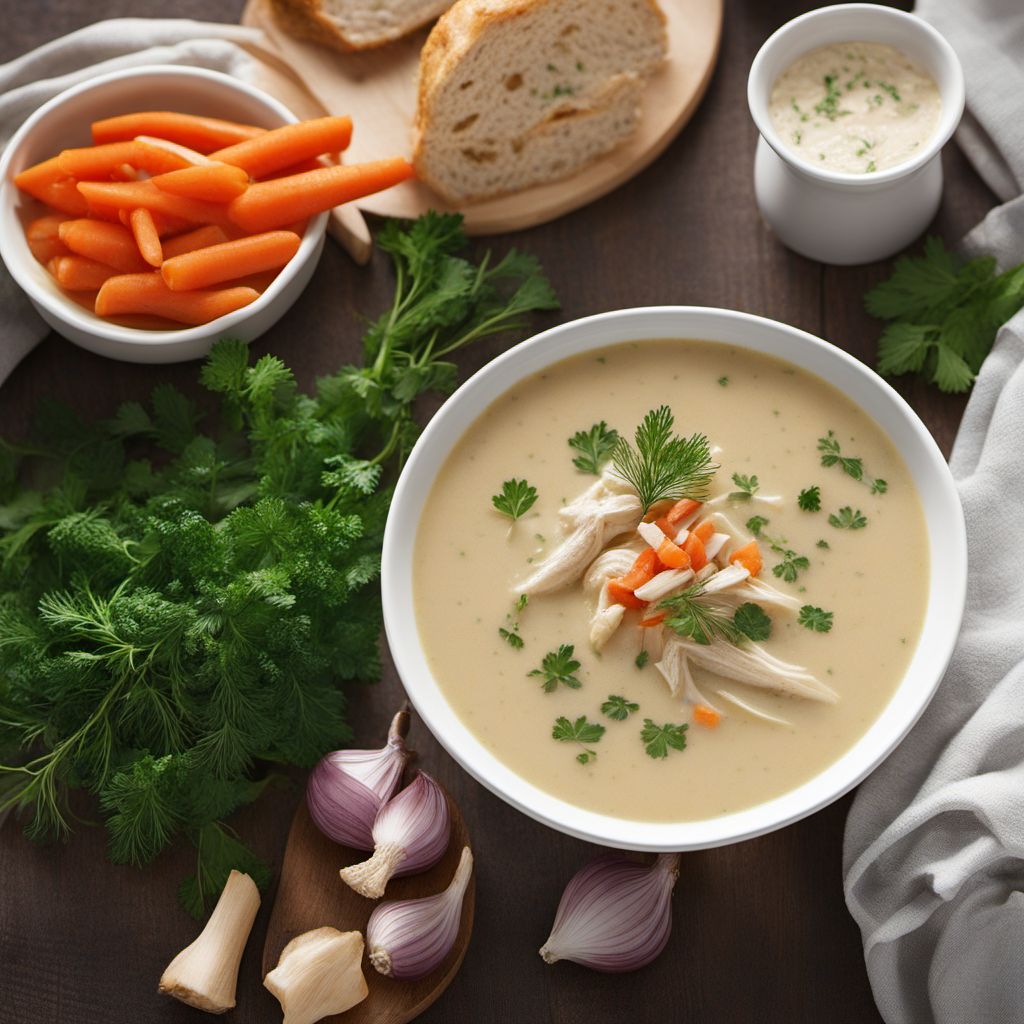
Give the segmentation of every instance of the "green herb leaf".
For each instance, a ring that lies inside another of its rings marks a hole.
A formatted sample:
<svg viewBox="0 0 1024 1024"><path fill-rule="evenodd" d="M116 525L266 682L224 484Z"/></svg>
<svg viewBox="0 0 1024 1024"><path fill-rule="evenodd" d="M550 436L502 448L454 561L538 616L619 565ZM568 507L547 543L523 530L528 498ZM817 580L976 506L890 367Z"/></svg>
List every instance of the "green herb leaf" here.
<svg viewBox="0 0 1024 1024"><path fill-rule="evenodd" d="M519 632L519 627L518 623L509 628L499 627L499 635L514 649L519 650L524 647L524 641Z"/></svg>
<svg viewBox="0 0 1024 1024"><path fill-rule="evenodd" d="M653 505L662 500L678 501L684 497L702 501L706 499L709 485L717 466L712 462L707 438L701 434L693 434L687 440L673 434L674 417L666 405L647 414L635 433L635 448L623 437L619 438L613 454L613 462L618 473L634 487L645 512Z"/></svg>
<svg viewBox="0 0 1024 1024"><path fill-rule="evenodd" d="M844 529L855 530L864 528L868 521L858 508L855 512L850 506L844 506L835 513L829 515L828 521L831 526L838 529Z"/></svg>
<svg viewBox="0 0 1024 1024"><path fill-rule="evenodd" d="M765 526L769 524L769 519L763 516L756 515L749 518L746 522L746 528L756 537L760 537Z"/></svg>
<svg viewBox="0 0 1024 1024"><path fill-rule="evenodd" d="M641 732L641 739L645 746L646 753L651 757L657 759L662 759L667 757L670 748L680 751L684 750L686 746L686 733L688 729L688 724L680 724L666 723L660 726L647 717Z"/></svg>
<svg viewBox="0 0 1024 1024"><path fill-rule="evenodd" d="M625 697L610 694L606 701L601 704L601 712L611 719L621 721L627 719L630 714L639 710L639 704L628 701Z"/></svg>
<svg viewBox="0 0 1024 1024"><path fill-rule="evenodd" d="M839 466L849 476L858 481L868 485L872 494L881 494L887 492L887 484L885 480L873 478L865 472L862 460L858 457L850 457L842 455L841 446L833 431L829 430L826 436L818 439L818 450L821 454L821 465L825 467Z"/></svg>
<svg viewBox="0 0 1024 1024"><path fill-rule="evenodd" d="M733 623L737 629L752 641L763 641L769 639L771 632L772 620L758 604L747 602L738 607L733 617Z"/></svg>
<svg viewBox="0 0 1024 1024"><path fill-rule="evenodd" d="M833 613L808 604L801 607L798 616L798 623L811 631L827 633L831 630L833 622Z"/></svg>
<svg viewBox="0 0 1024 1024"><path fill-rule="evenodd" d="M717 638L732 644L743 643L744 635L734 622L727 610L701 599L704 593L703 584L694 584L681 592L661 601L657 608L667 611L664 625L681 636L686 637L701 645L707 645Z"/></svg>
<svg viewBox="0 0 1024 1024"><path fill-rule="evenodd" d="M605 726L598 723L589 723L585 714L572 721L564 716L560 716L556 719L552 732L552 738L558 741L578 743L582 746L600 741L605 732ZM586 748L576 755L576 760L581 764L586 764L596 759L597 755L592 749Z"/></svg>
<svg viewBox="0 0 1024 1024"><path fill-rule="evenodd" d="M759 481L757 475L746 476L735 472L732 476L732 480L738 491L732 492L728 495L729 500L736 501L741 501L748 500L754 496L759 488Z"/></svg>
<svg viewBox="0 0 1024 1024"><path fill-rule="evenodd" d="M802 510L810 512L819 512L821 507L820 494L820 487L816 485L800 490L797 501L798 505Z"/></svg>
<svg viewBox="0 0 1024 1024"><path fill-rule="evenodd" d="M493 496L491 500L495 509L500 513L515 521L525 514L536 502L538 495L536 489L524 479L512 479L504 481L501 493Z"/></svg>
<svg viewBox="0 0 1024 1024"><path fill-rule="evenodd" d="M634 660L636 668L643 669L648 664L649 658L649 652L645 649L639 652Z"/></svg>
<svg viewBox="0 0 1024 1024"><path fill-rule="evenodd" d="M830 546L827 541L823 539L819 539L816 544L816 547L826 550L830 550Z"/></svg>
<svg viewBox="0 0 1024 1024"><path fill-rule="evenodd" d="M544 691L550 693L555 691L560 683L572 689L578 689L582 685L575 673L579 671L581 665L579 661L574 659L574 645L561 644L557 651L550 652L544 656L541 667L528 673L529 677L539 677L543 679L542 687Z"/></svg>
<svg viewBox="0 0 1024 1024"><path fill-rule="evenodd" d="M800 555L788 546L784 538L773 537L765 533L764 528L770 523L768 518L761 516L755 516L747 520L746 527L756 537L766 543L774 554L782 560L772 568L773 575L787 582L794 582L798 579L799 573L810 567L809 559L805 556Z"/></svg>
<svg viewBox="0 0 1024 1024"><path fill-rule="evenodd" d="M578 431L568 442L569 446L580 453L573 461L573 465L582 472L599 476L602 467L611 457L619 439L618 432L610 427L602 420L587 431Z"/></svg>
<svg viewBox="0 0 1024 1024"><path fill-rule="evenodd" d="M727 387L729 384L729 377L724 375L719 377L717 383L722 387Z"/></svg>

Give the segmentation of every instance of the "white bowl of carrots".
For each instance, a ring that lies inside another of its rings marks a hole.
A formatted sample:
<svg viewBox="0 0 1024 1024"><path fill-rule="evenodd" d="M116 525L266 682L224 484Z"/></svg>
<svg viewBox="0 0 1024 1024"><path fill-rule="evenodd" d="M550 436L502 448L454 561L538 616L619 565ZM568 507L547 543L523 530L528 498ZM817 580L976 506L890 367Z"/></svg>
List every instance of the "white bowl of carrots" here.
<svg viewBox="0 0 1024 1024"><path fill-rule="evenodd" d="M0 160L0 257L46 322L69 340L102 355L138 362L168 362L201 357L218 338L229 336L251 341L272 326L299 296L312 275L323 246L328 215L331 207L402 181L413 173L403 158L347 167L336 162L352 134L350 119L330 116L300 123L286 107L259 90L220 73L185 66L149 66L112 73L65 91L37 110L18 130Z"/></svg>

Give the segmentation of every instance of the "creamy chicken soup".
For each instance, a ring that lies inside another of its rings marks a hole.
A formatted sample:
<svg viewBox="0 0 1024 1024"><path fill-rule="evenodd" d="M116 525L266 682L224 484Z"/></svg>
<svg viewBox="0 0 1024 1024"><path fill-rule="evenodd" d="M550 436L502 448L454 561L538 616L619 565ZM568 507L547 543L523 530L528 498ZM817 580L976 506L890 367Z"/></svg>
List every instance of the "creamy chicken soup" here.
<svg viewBox="0 0 1024 1024"><path fill-rule="evenodd" d="M790 150L822 168L846 173L869 173L893 167L914 157L935 132L942 111L939 88L929 74L898 49L881 43L852 42L820 46L797 59L776 79L769 101L769 113L776 131Z"/></svg>
<svg viewBox="0 0 1024 1024"><path fill-rule="evenodd" d="M426 502L417 537L414 585L419 634L435 677L464 724L508 766L535 785L582 808L648 822L694 820L736 811L780 795L817 774L846 751L880 714L906 669L922 624L929 573L929 550L922 510L907 468L883 432L865 413L824 381L781 361L716 343L670 340L623 344L565 361L513 387L477 420L447 459ZM703 501L658 500L644 513L653 470L686 475L682 488ZM613 429L629 442L609 460Z"/></svg>

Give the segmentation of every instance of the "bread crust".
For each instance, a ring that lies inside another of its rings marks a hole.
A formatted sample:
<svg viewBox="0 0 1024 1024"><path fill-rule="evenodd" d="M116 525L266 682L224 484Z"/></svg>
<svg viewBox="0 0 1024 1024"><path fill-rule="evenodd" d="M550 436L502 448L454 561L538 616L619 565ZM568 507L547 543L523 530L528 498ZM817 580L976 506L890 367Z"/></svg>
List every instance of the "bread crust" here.
<svg viewBox="0 0 1024 1024"><path fill-rule="evenodd" d="M311 40L343 53L362 52L384 46L417 30L444 11L451 0L437 0L433 7L425 9L423 17L395 31L386 33L367 41L355 41L345 36L334 22L323 11L319 0L270 0L270 7L277 23L284 31L296 38Z"/></svg>

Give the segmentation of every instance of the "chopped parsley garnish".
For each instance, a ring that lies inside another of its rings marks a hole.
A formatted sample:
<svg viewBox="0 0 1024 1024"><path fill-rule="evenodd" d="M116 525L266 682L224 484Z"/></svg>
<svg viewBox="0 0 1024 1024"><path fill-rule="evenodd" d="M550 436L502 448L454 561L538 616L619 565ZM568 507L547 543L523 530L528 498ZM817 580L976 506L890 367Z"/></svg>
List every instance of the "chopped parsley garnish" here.
<svg viewBox="0 0 1024 1024"><path fill-rule="evenodd" d="M759 481L757 475L752 475L748 476L737 473L733 473L731 478L737 490L728 495L729 500L735 501L739 500L741 501L748 500L754 496L759 488Z"/></svg>
<svg viewBox="0 0 1024 1024"><path fill-rule="evenodd" d="M558 741L577 743L585 748L575 757L580 764L587 764L596 759L597 753L585 745L598 742L604 734L606 727L598 723L589 723L585 714L572 721L564 716L559 716L556 720L552 730L552 738Z"/></svg>
<svg viewBox="0 0 1024 1024"><path fill-rule="evenodd" d="M802 606L798 614L798 621L800 625L814 632L826 633L830 632L833 622L833 613L808 604Z"/></svg>
<svg viewBox="0 0 1024 1024"><path fill-rule="evenodd" d="M823 539L819 539L816 544L816 547L826 550L830 550L830 545L827 540Z"/></svg>
<svg viewBox="0 0 1024 1024"><path fill-rule="evenodd" d="M884 494L887 490L887 482L883 479L873 477L865 473L862 459L858 457L849 457L842 454L840 442L833 431L829 430L826 436L818 438L817 449L821 455L821 466L828 467L839 465L846 474L852 478L869 486L871 494Z"/></svg>
<svg viewBox="0 0 1024 1024"><path fill-rule="evenodd" d="M760 537L763 529L769 522L769 519L760 515L756 515L749 518L746 523L746 528L755 536Z"/></svg>
<svg viewBox="0 0 1024 1024"><path fill-rule="evenodd" d="M837 74L826 74L823 79L826 92L824 97L815 106L815 112L825 117L830 121L834 121L838 117L843 116L852 112L839 109L839 101L841 97L841 92L837 84Z"/></svg>
<svg viewBox="0 0 1024 1024"><path fill-rule="evenodd" d="M878 81L877 86L885 92L888 93L895 102L901 102L901 97L895 85L886 82Z"/></svg>
<svg viewBox="0 0 1024 1024"><path fill-rule="evenodd" d="M797 500L798 505L802 510L810 512L819 512L821 507L820 494L820 487L816 485L800 490Z"/></svg>
<svg viewBox="0 0 1024 1024"><path fill-rule="evenodd" d="M729 376L724 375L719 377L717 383L722 387L727 387L729 384Z"/></svg>
<svg viewBox="0 0 1024 1024"><path fill-rule="evenodd" d="M581 665L579 661L574 659L574 645L561 644L557 651L550 652L544 656L541 667L533 670L527 674L531 677L539 677L543 679L542 687L545 692L550 693L555 691L560 683L571 689L579 689L582 684L575 674L580 669Z"/></svg>
<svg viewBox="0 0 1024 1024"><path fill-rule="evenodd" d="M499 634L513 649L520 650L525 646L519 631L520 627L518 616L525 608L529 599L528 594L520 594L514 605L514 612L507 615L506 620L507 625L498 629Z"/></svg>
<svg viewBox="0 0 1024 1024"><path fill-rule="evenodd" d="M649 658L649 652L645 649L638 653L635 659L635 666L639 669L643 669L648 664Z"/></svg>
<svg viewBox="0 0 1024 1024"><path fill-rule="evenodd" d="M668 756L669 748L681 751L686 748L686 733L688 728L687 724L679 724L667 723L660 726L647 717L641 732L641 739L645 746L646 753L651 757L657 759L662 759Z"/></svg>
<svg viewBox="0 0 1024 1024"><path fill-rule="evenodd" d="M632 485L640 499L645 514L658 501L688 498L700 501L706 500L709 483L718 467L712 462L707 437L696 433L687 438L673 434L674 417L667 405L647 413L635 433L635 448L623 437L619 438L613 454L615 470Z"/></svg>
<svg viewBox="0 0 1024 1024"><path fill-rule="evenodd" d="M601 708L602 713L613 720L622 721L627 719L630 714L639 710L639 704L632 702L621 696L615 695L609 695L608 699L602 703Z"/></svg>
<svg viewBox="0 0 1024 1024"><path fill-rule="evenodd" d="M877 169L876 161L872 159L867 165L865 169L865 173L874 173Z"/></svg>
<svg viewBox="0 0 1024 1024"><path fill-rule="evenodd" d="M524 479L520 480L514 478L503 482L501 494L492 496L492 504L497 511L515 521L525 514L533 505L536 501L538 496L536 489Z"/></svg>
<svg viewBox="0 0 1024 1024"><path fill-rule="evenodd" d="M733 624L749 639L753 641L764 641L770 637L772 620L758 604L747 602L738 607L733 617Z"/></svg>
<svg viewBox="0 0 1024 1024"><path fill-rule="evenodd" d="M600 474L602 466L610 459L619 439L618 432L610 427L602 420L587 431L578 431L568 442L569 446L581 454L573 458L573 465L582 472L596 475Z"/></svg>
<svg viewBox="0 0 1024 1024"><path fill-rule="evenodd" d="M868 521L858 508L855 512L850 506L844 506L835 513L829 515L828 521L831 526L838 529L844 529L855 530L864 528Z"/></svg>
<svg viewBox="0 0 1024 1024"><path fill-rule="evenodd" d="M795 582L798 578L799 572L808 569L810 565L809 559L805 556L799 555L793 550L786 546L786 539L772 537L764 533L764 528L770 521L764 516L756 516L749 518L746 524L747 529L758 538L765 541L773 552L782 560L772 568L773 575L787 582Z"/></svg>

